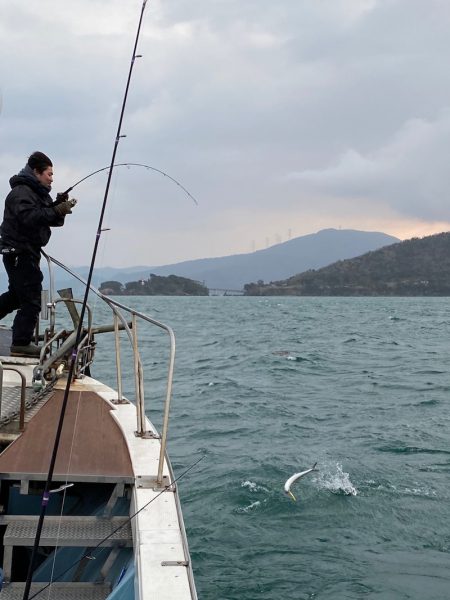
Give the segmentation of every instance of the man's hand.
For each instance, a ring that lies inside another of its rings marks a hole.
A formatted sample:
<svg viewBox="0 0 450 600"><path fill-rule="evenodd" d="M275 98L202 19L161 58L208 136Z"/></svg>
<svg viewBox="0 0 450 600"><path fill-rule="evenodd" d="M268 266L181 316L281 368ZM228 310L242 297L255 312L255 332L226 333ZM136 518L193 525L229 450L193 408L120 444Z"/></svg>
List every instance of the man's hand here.
<svg viewBox="0 0 450 600"><path fill-rule="evenodd" d="M53 206L55 206L59 204L68 200L69 199L69 195L68 192L59 192L61 193L57 193L55 203L54 201Z"/></svg>
<svg viewBox="0 0 450 600"><path fill-rule="evenodd" d="M70 201L67 200L60 203L53 207L55 211L59 216L63 217L68 214L71 214L73 205Z"/></svg>

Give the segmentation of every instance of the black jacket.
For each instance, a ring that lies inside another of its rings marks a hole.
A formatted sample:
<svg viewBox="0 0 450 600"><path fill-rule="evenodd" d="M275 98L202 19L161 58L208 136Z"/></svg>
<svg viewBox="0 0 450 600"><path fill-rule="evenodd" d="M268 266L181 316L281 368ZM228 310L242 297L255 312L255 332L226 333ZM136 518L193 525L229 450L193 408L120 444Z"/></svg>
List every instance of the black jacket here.
<svg viewBox="0 0 450 600"><path fill-rule="evenodd" d="M47 244L51 235L51 227L64 225L64 217L59 216L52 206L53 202L48 189L37 180L30 169L31 173L25 169L10 179L11 190L5 201L4 219L0 227L0 248L14 248L19 252L28 252L39 258L41 248Z"/></svg>

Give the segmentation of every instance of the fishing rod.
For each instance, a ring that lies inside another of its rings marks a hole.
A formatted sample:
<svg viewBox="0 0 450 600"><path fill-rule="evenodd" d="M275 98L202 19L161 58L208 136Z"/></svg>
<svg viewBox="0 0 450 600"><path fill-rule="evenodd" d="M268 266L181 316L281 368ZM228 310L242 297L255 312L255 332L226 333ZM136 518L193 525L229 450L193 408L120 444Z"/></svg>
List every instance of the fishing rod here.
<svg viewBox="0 0 450 600"><path fill-rule="evenodd" d="M140 163L128 162L130 163L116 163L112 166L117 167L126 166L128 167L133 166L146 168L147 170L151 170L163 175L169 179L179 187L193 200L196 205L198 205L198 202L194 196L177 180L171 176L167 173L155 167L146 164ZM76 186L93 176L99 173L111 168L111 166L106 166L95 171L84 177L75 183L64 192L61 195L65 195L72 191Z"/></svg>
<svg viewBox="0 0 450 600"><path fill-rule="evenodd" d="M125 111L132 74L136 58L140 57L136 52L139 40L142 23L147 0L143 0L133 48L127 80L118 123L117 131L114 142L112 155L95 239L83 302L81 306L80 317L76 333L76 338L71 357L63 399L47 478L42 497L40 513L26 581L24 589L23 600L29 600L29 596L34 568L36 561L46 510L50 497L50 488L52 481L69 395L71 385L78 356L78 347L82 336L83 326L90 286L92 280L97 253L101 235L104 216L106 208L116 155L121 136L122 123Z"/></svg>
<svg viewBox="0 0 450 600"><path fill-rule="evenodd" d="M96 550L100 549L102 551L106 549L106 547L100 548L102 544L110 538L117 532L128 524L139 514L155 501L164 493L172 489L175 483L182 479L186 474L197 466L206 456L204 453L202 456L193 463L182 473L169 484L164 487L161 491L127 519L125 522L120 525L104 538L94 547L92 549L90 553L75 561L68 567L54 578L52 582L48 583L33 595L29 600L32 600L48 588L54 583L62 579L72 568L76 566L86 558L89 559L93 559L98 558L92 555ZM56 490L52 490L52 494L61 490L61 488ZM75 484L70 484L68 485L72 486ZM60 486L63 488L67 486Z"/></svg>

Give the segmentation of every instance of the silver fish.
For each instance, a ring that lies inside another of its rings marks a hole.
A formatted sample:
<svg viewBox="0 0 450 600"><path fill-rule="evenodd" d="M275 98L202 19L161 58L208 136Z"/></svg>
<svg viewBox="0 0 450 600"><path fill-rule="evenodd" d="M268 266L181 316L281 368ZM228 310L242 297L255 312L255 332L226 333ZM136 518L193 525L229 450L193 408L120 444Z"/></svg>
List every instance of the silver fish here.
<svg viewBox="0 0 450 600"><path fill-rule="evenodd" d="M290 490L291 485L296 481L302 477L312 472L312 471L316 471L319 469L316 469L317 461L312 467L304 471L297 473L293 474L285 483L284 488L284 492L288 495L295 501L296 501L296 497L294 495Z"/></svg>

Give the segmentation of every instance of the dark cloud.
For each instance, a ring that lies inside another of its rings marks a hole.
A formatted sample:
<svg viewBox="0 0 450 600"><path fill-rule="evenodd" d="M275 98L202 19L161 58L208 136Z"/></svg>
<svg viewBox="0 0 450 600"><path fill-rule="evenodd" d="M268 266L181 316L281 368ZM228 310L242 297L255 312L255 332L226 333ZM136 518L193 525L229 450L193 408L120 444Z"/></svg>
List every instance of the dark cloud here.
<svg viewBox="0 0 450 600"><path fill-rule="evenodd" d="M349 225L363 229L383 228L390 233L415 233L414 228L450 221L446 205L450 83L447 74L449 4L435 0L336 0L327 4L300 0L246 0L154 1L148 4L138 51L144 56L136 62L129 98L117 160L148 163L179 179L201 201L198 208L165 178L137 169L117 173L111 190L115 193L106 216L111 229L105 241L105 263L119 265L147 262L138 253L154 257L153 264L251 250L251 240L277 239L281 231L293 230L297 236L325 226ZM19 0L2 4L0 87L2 91L0 189L5 196L9 176L20 169L28 153L39 147L55 158L56 189L63 189L90 172L109 163L141 2L83 0L67 3L47 0L37 3ZM103 192L104 176L98 175L76 189L80 201L70 223L73 239L81 240L76 250L67 246L67 237L58 231L52 241L53 252L74 263L86 263ZM131 232L140 243L122 243Z"/></svg>

